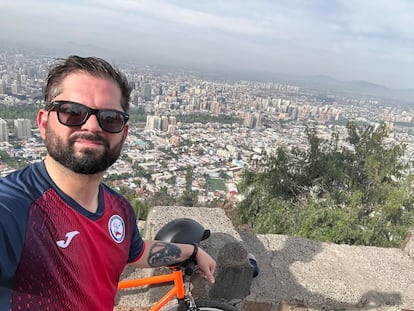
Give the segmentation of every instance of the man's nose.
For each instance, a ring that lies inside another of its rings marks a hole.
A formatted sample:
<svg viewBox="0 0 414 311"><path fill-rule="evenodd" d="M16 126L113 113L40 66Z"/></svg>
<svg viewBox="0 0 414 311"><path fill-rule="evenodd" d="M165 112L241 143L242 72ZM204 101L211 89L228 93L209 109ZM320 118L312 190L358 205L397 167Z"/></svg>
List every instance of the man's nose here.
<svg viewBox="0 0 414 311"><path fill-rule="evenodd" d="M82 129L91 131L92 132L99 132L103 130L100 125L98 121L97 117L95 114L91 114L86 121L82 126Z"/></svg>

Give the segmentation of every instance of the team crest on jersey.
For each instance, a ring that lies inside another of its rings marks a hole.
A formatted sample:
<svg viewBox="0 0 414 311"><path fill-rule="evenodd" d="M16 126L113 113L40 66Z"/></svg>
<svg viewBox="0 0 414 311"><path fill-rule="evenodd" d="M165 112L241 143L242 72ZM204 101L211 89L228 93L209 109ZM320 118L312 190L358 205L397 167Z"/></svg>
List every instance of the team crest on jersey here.
<svg viewBox="0 0 414 311"><path fill-rule="evenodd" d="M113 215L109 220L108 225L108 229L110 234L112 238L116 243L120 243L124 240L125 234L125 227L124 220L118 215Z"/></svg>

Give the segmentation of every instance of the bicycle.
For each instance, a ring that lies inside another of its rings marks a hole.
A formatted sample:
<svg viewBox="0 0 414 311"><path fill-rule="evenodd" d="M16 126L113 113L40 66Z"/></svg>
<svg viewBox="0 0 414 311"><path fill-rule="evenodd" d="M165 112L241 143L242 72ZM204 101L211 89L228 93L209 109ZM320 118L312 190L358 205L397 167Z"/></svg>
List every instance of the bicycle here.
<svg viewBox="0 0 414 311"><path fill-rule="evenodd" d="M118 290L157 284L166 284L173 283L173 287L154 304L150 307L149 311L159 311L176 297L177 304L173 306L169 306L164 310L173 311L238 311L235 307L226 303L209 299L195 299L191 292L191 278L196 269L196 261L187 260L174 266L169 266L171 273L164 274L137 279L119 281ZM189 244L198 243L206 239L210 236L210 230L205 230L203 226L194 220L187 218L180 218L172 221L163 226L155 236L155 240L177 243Z"/></svg>

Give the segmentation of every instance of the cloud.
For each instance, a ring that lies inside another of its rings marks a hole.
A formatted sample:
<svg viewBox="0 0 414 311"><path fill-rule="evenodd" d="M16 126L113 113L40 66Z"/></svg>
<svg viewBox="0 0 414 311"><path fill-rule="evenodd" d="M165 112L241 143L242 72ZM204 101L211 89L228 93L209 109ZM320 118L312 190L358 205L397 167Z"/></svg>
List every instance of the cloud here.
<svg viewBox="0 0 414 311"><path fill-rule="evenodd" d="M138 1L134 0L121 0L114 2L110 2L103 0L98 0L95 2L101 6L118 10L126 10L130 13L134 13L147 14L147 15L162 21L169 21L178 24L185 25L201 29L214 29L227 32L251 35L259 35L267 33L267 30L254 22L247 19L208 13L175 5L168 1L158 0L146 1L142 0Z"/></svg>
<svg viewBox="0 0 414 311"><path fill-rule="evenodd" d="M351 0L341 2L340 20L344 22L346 27L344 30L354 35L382 38L388 40L399 40L414 39L414 2L410 1L397 0L391 1L382 0L372 1L363 1Z"/></svg>
<svg viewBox="0 0 414 311"><path fill-rule="evenodd" d="M204 63L211 67L216 66L317 74L330 74L338 78L349 78L355 73L354 79L367 79L377 83L413 85L413 73L414 31L414 0L381 0L371 1L349 0L257 0L253 1L229 0L190 1L186 0L79 0L67 1L37 0L35 7L30 0L0 1L0 38L28 41L45 46L55 46L70 42L96 47L98 51L107 50L120 57L127 55L141 60L150 59L156 62ZM386 80L390 73L394 77L392 81Z"/></svg>

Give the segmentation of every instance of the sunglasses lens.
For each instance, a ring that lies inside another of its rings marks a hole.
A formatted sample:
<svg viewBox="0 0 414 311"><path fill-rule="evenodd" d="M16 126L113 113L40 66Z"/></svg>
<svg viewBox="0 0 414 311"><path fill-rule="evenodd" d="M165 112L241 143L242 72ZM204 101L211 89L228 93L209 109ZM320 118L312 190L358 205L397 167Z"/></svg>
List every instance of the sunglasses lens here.
<svg viewBox="0 0 414 311"><path fill-rule="evenodd" d="M116 133L121 131L124 127L125 121L124 117L120 112L109 110L101 110L98 112L98 116L99 122L100 124L103 129L109 132Z"/></svg>
<svg viewBox="0 0 414 311"><path fill-rule="evenodd" d="M73 102L65 101L56 101L54 108L57 112L59 122L67 126L80 126L84 124L88 119L92 115L96 115L98 121L101 128L106 131L112 133L118 133L122 131L125 125L128 120L128 115L116 110L106 109L98 110L89 108L81 104Z"/></svg>
<svg viewBox="0 0 414 311"><path fill-rule="evenodd" d="M82 124L85 120L86 119L88 114L88 110L84 106L72 103L64 103L59 105L58 109L58 113L59 121L65 125L70 126L77 126L82 125Z"/></svg>

